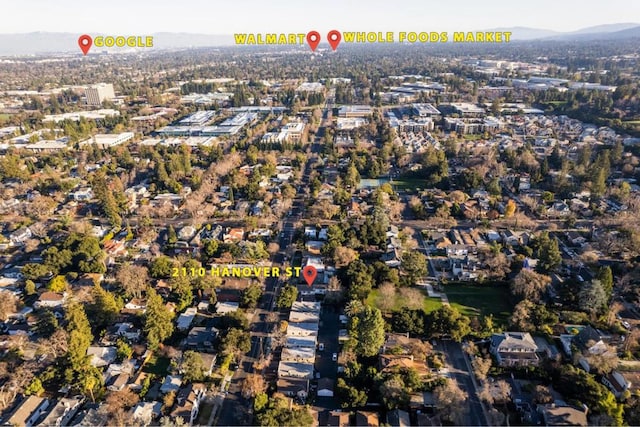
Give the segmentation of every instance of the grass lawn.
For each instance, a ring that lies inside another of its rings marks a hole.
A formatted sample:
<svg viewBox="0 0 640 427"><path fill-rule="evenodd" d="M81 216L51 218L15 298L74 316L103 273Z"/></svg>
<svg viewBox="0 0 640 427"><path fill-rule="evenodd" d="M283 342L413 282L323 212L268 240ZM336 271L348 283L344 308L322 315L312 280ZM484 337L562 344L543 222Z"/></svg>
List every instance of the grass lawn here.
<svg viewBox="0 0 640 427"><path fill-rule="evenodd" d="M450 284L443 286L445 292L448 297L450 304L467 316L479 316L493 314L494 320L500 323L506 324L512 313L513 307L509 300L509 291L508 287L484 285L458 284Z"/></svg>
<svg viewBox="0 0 640 427"><path fill-rule="evenodd" d="M410 190L408 191L414 190L417 188L425 188L425 180L417 178L399 178L401 179L394 180L390 183L395 190Z"/></svg>
<svg viewBox="0 0 640 427"><path fill-rule="evenodd" d="M170 363L170 359L165 357L158 357L154 354L152 355L144 366L143 371L147 373L151 373L160 376L164 377L167 373L168 368Z"/></svg>
<svg viewBox="0 0 640 427"><path fill-rule="evenodd" d="M423 294L422 308L427 314L435 310L436 310L442 306L441 300L438 298L432 298L428 297L426 291L415 287L409 289L414 289ZM410 301L408 299L405 295L402 295L402 288L398 288L395 297L391 312L396 312L405 307L410 307L418 304L418 302ZM382 303L382 298L379 293L379 289L373 289L366 301L367 304L381 309Z"/></svg>

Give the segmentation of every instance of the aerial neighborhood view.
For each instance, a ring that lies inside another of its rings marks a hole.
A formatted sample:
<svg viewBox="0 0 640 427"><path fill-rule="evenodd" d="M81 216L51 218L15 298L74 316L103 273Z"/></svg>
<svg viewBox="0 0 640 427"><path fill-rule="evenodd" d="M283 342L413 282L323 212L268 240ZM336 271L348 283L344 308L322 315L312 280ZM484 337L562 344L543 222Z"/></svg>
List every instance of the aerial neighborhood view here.
<svg viewBox="0 0 640 427"><path fill-rule="evenodd" d="M375 0L367 7L331 0L314 11L295 1L279 9L251 0L236 5L199 1L183 6L170 1L95 4L61 0L56 11L34 13L38 0L7 6L7 26L0 29L0 426L394 426L640 425L640 4L614 0L600 13L542 0L538 10L521 11L500 1L430 6L411 0L401 7Z"/></svg>

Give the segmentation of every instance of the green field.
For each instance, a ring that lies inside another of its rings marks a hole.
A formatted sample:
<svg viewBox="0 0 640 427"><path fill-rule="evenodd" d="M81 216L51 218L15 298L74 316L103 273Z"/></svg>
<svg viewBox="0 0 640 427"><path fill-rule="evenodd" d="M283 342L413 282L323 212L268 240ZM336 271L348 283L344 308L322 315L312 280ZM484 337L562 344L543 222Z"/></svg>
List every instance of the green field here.
<svg viewBox="0 0 640 427"><path fill-rule="evenodd" d="M509 300L509 287L500 286L455 284L443 285L443 287L451 305L463 313L468 316L481 316L493 314L495 321L506 324L512 313L513 307Z"/></svg>
<svg viewBox="0 0 640 427"><path fill-rule="evenodd" d="M419 291L423 296L422 304L419 304L427 314L435 310L436 310L442 306L441 300L438 298L432 298L428 297L426 291L416 288L411 288ZM413 301L409 301L407 297L402 295L401 288L396 294L392 307L390 311L395 312L400 311L402 308L407 307L411 308L419 303ZM378 289L373 289L367 298L366 303L371 306L374 306L380 309L384 312L382 299Z"/></svg>

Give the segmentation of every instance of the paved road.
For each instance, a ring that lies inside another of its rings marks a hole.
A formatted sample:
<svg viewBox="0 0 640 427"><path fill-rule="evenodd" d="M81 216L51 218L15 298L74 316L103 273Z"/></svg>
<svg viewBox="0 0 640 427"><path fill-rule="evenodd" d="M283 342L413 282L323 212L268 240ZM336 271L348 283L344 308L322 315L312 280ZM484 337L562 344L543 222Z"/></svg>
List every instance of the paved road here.
<svg viewBox="0 0 640 427"><path fill-rule="evenodd" d="M255 363L264 352L265 342L269 333L270 324L266 321L267 313L274 311L275 303L282 281L278 278L267 278L265 282L265 289L262 297L250 323L250 328L252 332L251 349L242 359L231 381L227 395L214 425L224 426L231 425L251 425L252 417L249 399L245 399L241 394L242 383L247 374L253 372ZM312 144L310 149L311 153L308 158L304 168L298 193L292 203L291 211L279 224L279 239L280 251L272 257L273 266L280 266L291 259L293 253L290 247L296 227L296 223L302 218L305 208L305 194L309 184L310 174L317 155L322 149L317 138ZM268 380L273 377L272 367L278 362L273 359L271 366L263 373Z"/></svg>
<svg viewBox="0 0 640 427"><path fill-rule="evenodd" d="M473 374L464 354L461 344L453 341L444 340L437 342L436 348L445 353L447 366L451 374L451 378L457 381L460 388L468 394L468 409L466 425L480 426L484 426L488 425L481 402L479 400L475 382L472 378Z"/></svg>

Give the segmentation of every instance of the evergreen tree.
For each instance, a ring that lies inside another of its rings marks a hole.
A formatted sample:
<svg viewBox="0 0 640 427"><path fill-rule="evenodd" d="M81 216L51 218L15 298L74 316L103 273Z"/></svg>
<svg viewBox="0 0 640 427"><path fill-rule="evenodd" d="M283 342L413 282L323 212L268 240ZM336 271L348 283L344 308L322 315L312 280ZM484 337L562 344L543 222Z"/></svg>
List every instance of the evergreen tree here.
<svg viewBox="0 0 640 427"><path fill-rule="evenodd" d="M147 336L148 343L150 350L156 350L164 340L166 340L173 333L174 327L172 321L173 315L166 306L161 296L157 294L154 289L150 288L147 291L147 307L145 317L145 321L144 330Z"/></svg>

